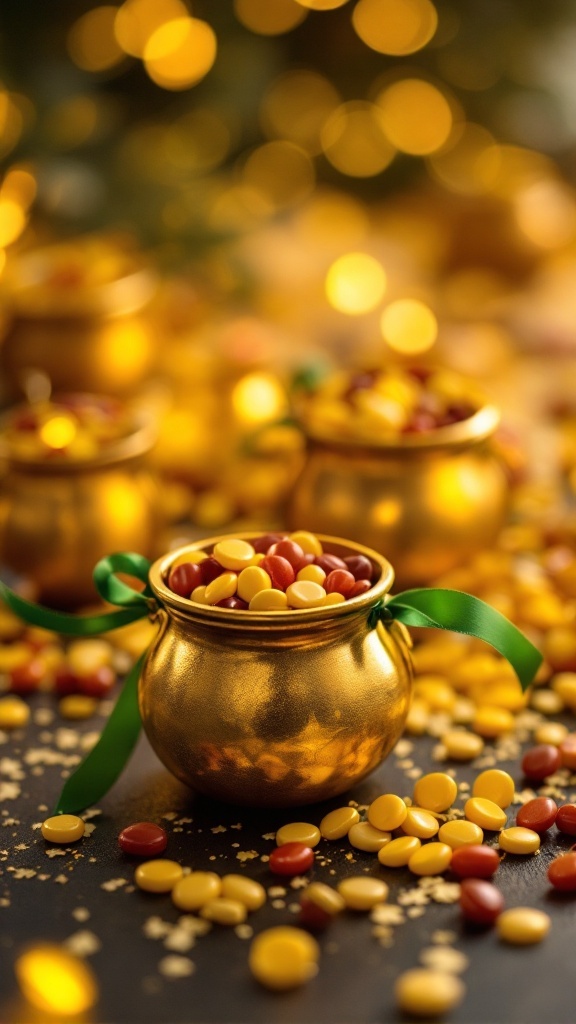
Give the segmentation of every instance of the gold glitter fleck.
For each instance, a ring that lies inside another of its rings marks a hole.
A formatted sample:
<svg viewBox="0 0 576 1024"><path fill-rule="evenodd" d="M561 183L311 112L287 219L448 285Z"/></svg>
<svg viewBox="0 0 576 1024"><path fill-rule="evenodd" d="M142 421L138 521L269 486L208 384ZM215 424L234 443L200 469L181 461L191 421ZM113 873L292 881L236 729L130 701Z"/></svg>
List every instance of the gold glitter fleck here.
<svg viewBox="0 0 576 1024"><path fill-rule="evenodd" d="M171 979L175 979L187 977L193 974L195 967L194 963L188 958L177 954L172 954L165 957L159 962L158 967L159 972L165 977Z"/></svg>

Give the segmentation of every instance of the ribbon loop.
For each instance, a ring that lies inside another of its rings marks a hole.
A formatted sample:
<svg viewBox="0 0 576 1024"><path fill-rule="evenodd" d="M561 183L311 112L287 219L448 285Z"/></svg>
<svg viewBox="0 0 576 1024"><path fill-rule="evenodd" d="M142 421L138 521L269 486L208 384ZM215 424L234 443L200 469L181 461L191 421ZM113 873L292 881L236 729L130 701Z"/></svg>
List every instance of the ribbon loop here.
<svg viewBox="0 0 576 1024"><path fill-rule="evenodd" d="M138 553L120 552L112 554L101 559L94 568L93 577L95 586L100 596L110 603L123 607L145 607L148 612L153 601L153 595L148 582L148 576L151 564L149 560ZM116 572L122 572L138 579L146 585L143 591L138 591L116 577Z"/></svg>
<svg viewBox="0 0 576 1024"><path fill-rule="evenodd" d="M393 618L408 626L431 627L454 631L484 640L508 660L517 675L523 690L530 685L542 661L542 656L535 646L504 616L481 599L460 591L437 588L408 590L393 597L383 606L376 605L369 616L369 625L381 619Z"/></svg>

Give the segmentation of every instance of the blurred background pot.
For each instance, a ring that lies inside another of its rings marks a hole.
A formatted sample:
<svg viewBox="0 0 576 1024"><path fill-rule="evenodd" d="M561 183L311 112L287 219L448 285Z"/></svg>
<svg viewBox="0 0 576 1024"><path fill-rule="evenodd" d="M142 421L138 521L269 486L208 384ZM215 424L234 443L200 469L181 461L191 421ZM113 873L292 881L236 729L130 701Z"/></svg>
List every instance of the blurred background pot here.
<svg viewBox="0 0 576 1024"><path fill-rule="evenodd" d="M209 550L220 538L199 542L156 561L150 572L151 586L162 607L159 614L162 626L145 664L140 681L140 708L145 731L157 755L175 776L199 792L225 801L264 806L289 806L325 800L346 791L383 761L401 735L408 708L412 672L407 631L399 624L368 626L369 611L392 585L393 569L385 559L361 545L321 536L325 549L339 555L366 554L378 569L378 581L368 593L331 607L281 612L240 611L196 604L171 592L164 582L173 564L188 550Z"/></svg>

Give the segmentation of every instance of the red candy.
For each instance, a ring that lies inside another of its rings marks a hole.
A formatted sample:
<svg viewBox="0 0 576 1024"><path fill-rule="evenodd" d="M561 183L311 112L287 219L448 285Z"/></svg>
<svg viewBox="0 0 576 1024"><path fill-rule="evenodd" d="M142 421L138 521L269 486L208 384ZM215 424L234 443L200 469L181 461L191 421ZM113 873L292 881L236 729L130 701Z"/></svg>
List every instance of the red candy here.
<svg viewBox="0 0 576 1024"><path fill-rule="evenodd" d="M372 585L370 581L366 579L361 579L356 581L354 585L349 592L347 596L349 599L360 595L365 593L371 589Z"/></svg>
<svg viewBox="0 0 576 1024"><path fill-rule="evenodd" d="M46 669L42 660L31 657L31 660L13 669L10 675L11 681L10 691L19 694L26 694L35 692L38 689L41 682L46 673Z"/></svg>
<svg viewBox="0 0 576 1024"><path fill-rule="evenodd" d="M547 871L548 879L555 888L561 891L572 891L576 890L576 852L569 852L554 859L550 864Z"/></svg>
<svg viewBox="0 0 576 1024"><path fill-rule="evenodd" d="M558 748L560 752L562 766L571 770L571 771L576 770L576 736L570 735L561 743L560 743Z"/></svg>
<svg viewBox="0 0 576 1024"><path fill-rule="evenodd" d="M553 774L561 767L561 755L558 749L550 744L542 744L532 748L525 753L522 762L522 769L526 778L535 781L541 781Z"/></svg>
<svg viewBox="0 0 576 1024"><path fill-rule="evenodd" d="M307 564L309 564L304 551L298 543L288 539L284 539L270 546L267 554L279 556L288 561L295 571Z"/></svg>
<svg viewBox="0 0 576 1024"><path fill-rule="evenodd" d="M166 848L168 840L167 833L162 827L150 822L140 822L131 825L122 830L118 838L119 844L123 852L134 856L149 857L154 858L163 852Z"/></svg>
<svg viewBox="0 0 576 1024"><path fill-rule="evenodd" d="M504 899L500 891L491 882L476 878L468 878L461 881L460 908L465 919L473 923L483 925L489 925L494 923L504 908Z"/></svg>
<svg viewBox="0 0 576 1024"><path fill-rule="evenodd" d="M116 674L112 668L108 665L104 665L85 676L78 677L77 682L76 691L86 695L100 699L108 695L116 681Z"/></svg>
<svg viewBox="0 0 576 1024"><path fill-rule="evenodd" d="M195 564L186 562L179 565L172 569L169 575L168 582L168 587L175 593L183 597L189 597L193 590L198 586L202 584L202 572L200 564Z"/></svg>
<svg viewBox="0 0 576 1024"><path fill-rule="evenodd" d="M273 850L270 855L269 866L271 871L277 874L292 876L300 874L308 870L314 862L314 853L312 849L299 842L289 842Z"/></svg>
<svg viewBox="0 0 576 1024"><path fill-rule="evenodd" d="M538 797L525 803L516 815L516 825L530 829L541 834L551 827L555 822L558 810L556 803L553 799L546 797Z"/></svg>
<svg viewBox="0 0 576 1024"><path fill-rule="evenodd" d="M347 597L355 585L355 579L351 572L346 570L336 569L329 573L324 582L324 588L327 593L339 593Z"/></svg>
<svg viewBox="0 0 576 1024"><path fill-rule="evenodd" d="M347 568L345 561L337 556L329 553L325 553L320 556L316 556L314 559L314 563L322 568L328 576L332 571L337 569L346 570Z"/></svg>
<svg viewBox="0 0 576 1024"><path fill-rule="evenodd" d="M355 580L371 580L373 572L372 564L366 556L359 554L348 556L344 559L346 569L354 576Z"/></svg>
<svg viewBox="0 0 576 1024"><path fill-rule="evenodd" d="M500 858L498 853L494 848L483 845L470 845L454 849L450 866L451 870L461 878L477 878L484 879L491 878L500 864Z"/></svg>
<svg viewBox="0 0 576 1024"><path fill-rule="evenodd" d="M315 931L323 931L334 920L334 916L304 896L301 900L299 922L300 926Z"/></svg>
<svg viewBox="0 0 576 1024"><path fill-rule="evenodd" d="M256 553L267 554L271 546L285 539L284 535L276 533L269 533L262 536L251 542Z"/></svg>
<svg viewBox="0 0 576 1024"><path fill-rule="evenodd" d="M560 832L567 835L576 836L576 804L566 804L560 806L558 810L555 822L556 826Z"/></svg>
<svg viewBox="0 0 576 1024"><path fill-rule="evenodd" d="M273 588L283 591L296 580L296 575L295 571L291 563L285 558L279 555L266 555L260 564L260 568L264 569L269 575Z"/></svg>
<svg viewBox="0 0 576 1024"><path fill-rule="evenodd" d="M220 564L214 557L210 556L205 559L199 564L201 572L201 585L206 586L223 573L223 568Z"/></svg>
<svg viewBox="0 0 576 1024"><path fill-rule="evenodd" d="M226 608L240 610L247 610L249 606L247 602L236 596L232 596L230 597L221 599L220 601L216 602L216 606Z"/></svg>

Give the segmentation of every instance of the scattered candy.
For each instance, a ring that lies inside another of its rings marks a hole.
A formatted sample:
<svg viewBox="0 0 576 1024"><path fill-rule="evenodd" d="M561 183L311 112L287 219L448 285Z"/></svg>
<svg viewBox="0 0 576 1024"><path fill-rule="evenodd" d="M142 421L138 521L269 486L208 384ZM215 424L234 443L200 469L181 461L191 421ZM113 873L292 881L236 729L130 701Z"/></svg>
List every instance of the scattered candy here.
<svg viewBox="0 0 576 1024"><path fill-rule="evenodd" d="M199 912L199 916L211 922L230 927L237 926L245 921L247 914L247 909L244 903L233 899L222 897L217 897L206 902L202 905Z"/></svg>
<svg viewBox="0 0 576 1024"><path fill-rule="evenodd" d="M406 805L402 799L394 794L383 794L374 800L370 805L368 809L368 820L374 827L382 832L389 832L401 826L405 821L407 814L407 809Z"/></svg>
<svg viewBox="0 0 576 1024"><path fill-rule="evenodd" d="M49 944L35 945L20 955L15 962L15 972L21 991L30 1004L43 1015L50 1014L52 1019L77 1018L91 1009L98 999L98 987L93 972L87 964L60 946Z"/></svg>
<svg viewBox="0 0 576 1024"><path fill-rule="evenodd" d="M84 835L85 829L85 823L80 817L70 814L61 814L50 817L43 822L41 828L42 836L46 841L59 844L74 842L80 839Z"/></svg>
<svg viewBox="0 0 576 1024"><path fill-rule="evenodd" d="M370 910L375 906L386 901L389 889L385 882L374 877L364 876L352 876L339 882L337 887L337 891L343 899L348 909L359 911Z"/></svg>
<svg viewBox="0 0 576 1024"><path fill-rule="evenodd" d="M300 842L292 841L274 849L270 855L269 866L271 871L277 874L292 876L306 872L314 862L314 853L310 847Z"/></svg>
<svg viewBox="0 0 576 1024"><path fill-rule="evenodd" d="M451 807L457 795L457 786L452 777L442 772L434 772L422 776L415 784L413 794L414 803L429 811L441 812Z"/></svg>
<svg viewBox="0 0 576 1024"><path fill-rule="evenodd" d="M500 891L490 882L482 879L472 878L466 878L461 882L460 893L460 908L465 919L473 923L481 925L490 925L494 923L504 909L504 899Z"/></svg>
<svg viewBox="0 0 576 1024"><path fill-rule="evenodd" d="M499 866L500 858L496 849L483 845L463 846L453 852L450 869L461 878L491 878Z"/></svg>
<svg viewBox="0 0 576 1024"><path fill-rule="evenodd" d="M263 886L256 881L246 876L237 874L229 874L222 877L221 884L221 896L228 899L237 901L241 903L250 911L255 911L265 904L266 898L266 892Z"/></svg>
<svg viewBox="0 0 576 1024"><path fill-rule="evenodd" d="M138 866L135 872L135 882L138 887L146 891L156 893L170 893L183 876L183 869L177 862L167 859L153 859Z"/></svg>
<svg viewBox="0 0 576 1024"><path fill-rule="evenodd" d="M279 847L291 843L299 843L311 848L316 847L321 838L321 832L315 825L303 822L294 822L283 826L276 832L276 842Z"/></svg>
<svg viewBox="0 0 576 1024"><path fill-rule="evenodd" d="M516 818L517 825L525 828L530 829L539 834L543 833L553 826L556 820L558 811L558 807L553 799L549 797L537 797L524 804L518 812Z"/></svg>
<svg viewBox="0 0 576 1024"><path fill-rule="evenodd" d="M551 925L550 917L545 913L534 908L524 907L518 907L503 911L499 917L496 925L499 936L503 941L515 945L526 945L538 943L546 937Z"/></svg>
<svg viewBox="0 0 576 1024"><path fill-rule="evenodd" d="M134 856L151 857L156 856L166 849L168 838L166 831L161 826L148 822L138 822L124 828L119 834L118 841L123 852Z"/></svg>
<svg viewBox="0 0 576 1024"><path fill-rule="evenodd" d="M30 710L27 704L19 698L15 696L9 696L0 699L0 729L11 730L21 728L27 725L30 717Z"/></svg>
<svg viewBox="0 0 576 1024"><path fill-rule="evenodd" d="M483 840L483 832L480 826L471 821L461 820L447 821L441 826L438 832L438 840L449 845L454 850L468 846L481 844Z"/></svg>
<svg viewBox="0 0 576 1024"><path fill-rule="evenodd" d="M561 753L557 748L549 744L541 744L530 749L523 755L521 766L526 778L532 781L542 781L547 778L559 769L561 765Z"/></svg>
<svg viewBox="0 0 576 1024"><path fill-rule="evenodd" d="M404 832L408 835L417 837L421 839L429 839L438 833L439 829L439 823L436 817L428 811L414 807L409 807L401 827Z"/></svg>
<svg viewBox="0 0 576 1024"><path fill-rule="evenodd" d="M493 801L489 799L480 797L471 797L466 802L464 808L466 818L478 825L484 830L493 831L499 831L506 823L507 817L504 811Z"/></svg>
<svg viewBox="0 0 576 1024"><path fill-rule="evenodd" d="M309 885L301 899L300 908L300 924L313 930L322 930L329 925L336 915L345 909L346 903L341 894L326 884L319 882L314 882Z"/></svg>
<svg viewBox="0 0 576 1024"><path fill-rule="evenodd" d="M359 812L354 807L346 806L347 807L338 808L330 812L322 818L319 826L322 837L329 840L337 840L347 835L353 825L359 822L360 818Z"/></svg>
<svg viewBox="0 0 576 1024"><path fill-rule="evenodd" d="M576 891L576 852L568 852L554 859L549 866L547 872L548 879L555 888L561 891Z"/></svg>
<svg viewBox="0 0 576 1024"><path fill-rule="evenodd" d="M348 840L354 848L367 852L377 852L391 841L392 837L390 831L382 831L376 828L368 822L358 822L351 827L348 833Z"/></svg>
<svg viewBox="0 0 576 1024"><path fill-rule="evenodd" d="M431 876L443 873L449 867L452 857L453 850L448 844L441 842L432 842L424 844L412 854L408 862L409 870L415 874L422 876Z"/></svg>
<svg viewBox="0 0 576 1024"><path fill-rule="evenodd" d="M92 717L98 709L98 699L81 694L73 694L63 697L59 702L59 711L62 717L72 720L83 720Z"/></svg>
<svg viewBox="0 0 576 1024"><path fill-rule="evenodd" d="M475 779L472 790L473 797L478 797L490 800L504 810L513 802L515 789L514 781L508 773L499 769L489 769L480 773Z"/></svg>
<svg viewBox="0 0 576 1024"><path fill-rule="evenodd" d="M209 901L217 898L221 895L222 883L220 877L214 872L194 871L177 880L172 889L172 900L178 909L188 912L193 912L204 906Z"/></svg>
<svg viewBox="0 0 576 1024"><path fill-rule="evenodd" d="M576 836L576 804L564 804L559 807L555 821L556 826L560 832L569 835Z"/></svg>
<svg viewBox="0 0 576 1024"><path fill-rule="evenodd" d="M410 858L422 845L421 841L418 837L410 836L403 836L395 839L381 848L378 853L378 860L383 866L390 867L402 867L408 865Z"/></svg>
<svg viewBox="0 0 576 1024"><path fill-rule="evenodd" d="M264 986L273 990L284 991L300 986L310 980L317 974L320 951L317 941L304 930L288 926L279 926L261 932L252 942L249 954L249 967L254 977Z"/></svg>
<svg viewBox="0 0 576 1024"><path fill-rule="evenodd" d="M529 828L514 826L501 831L498 838L500 848L509 853L520 855L525 855L535 853L540 847L540 837L537 832Z"/></svg>
<svg viewBox="0 0 576 1024"><path fill-rule="evenodd" d="M453 974L436 970L416 968L403 973L397 978L394 988L395 999L399 1007L404 1013L421 1017L442 1017L456 1007L463 999L465 992L463 982Z"/></svg>

